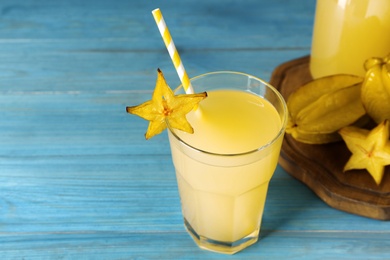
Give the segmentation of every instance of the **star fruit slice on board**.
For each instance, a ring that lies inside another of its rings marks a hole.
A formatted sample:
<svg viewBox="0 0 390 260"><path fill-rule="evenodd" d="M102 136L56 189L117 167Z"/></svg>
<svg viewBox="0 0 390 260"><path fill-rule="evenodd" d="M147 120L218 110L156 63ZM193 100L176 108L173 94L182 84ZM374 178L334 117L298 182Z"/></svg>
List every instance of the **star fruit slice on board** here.
<svg viewBox="0 0 390 260"><path fill-rule="evenodd" d="M173 128L192 134L194 131L188 120L187 122L186 114L197 107L198 103L202 100L207 97L207 93L205 92L197 94L183 94L175 95L168 85L161 70L158 68L158 75L154 92L153 91L152 99L137 106L126 107L127 112L138 116L149 121L149 125L145 137L147 140L160 133L166 129L168 124Z"/></svg>
<svg viewBox="0 0 390 260"><path fill-rule="evenodd" d="M347 171L353 169L366 169L374 179L378 186L381 182L384 173L385 165L390 165L390 153L389 130L389 121L385 120L370 131L352 126L343 127L339 132L352 154L345 166L343 171Z"/></svg>

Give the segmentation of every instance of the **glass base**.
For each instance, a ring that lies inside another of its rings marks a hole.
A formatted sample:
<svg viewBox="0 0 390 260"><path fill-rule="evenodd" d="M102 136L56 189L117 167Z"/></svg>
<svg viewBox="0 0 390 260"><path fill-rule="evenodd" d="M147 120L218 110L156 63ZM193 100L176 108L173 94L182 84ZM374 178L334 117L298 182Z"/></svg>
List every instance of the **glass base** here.
<svg viewBox="0 0 390 260"><path fill-rule="evenodd" d="M194 230L186 219L184 219L184 224L188 232L191 236L197 245L202 249L225 254L234 254L257 242L258 240L259 230L256 230L247 236L237 241L231 242L219 241L211 239L201 236Z"/></svg>

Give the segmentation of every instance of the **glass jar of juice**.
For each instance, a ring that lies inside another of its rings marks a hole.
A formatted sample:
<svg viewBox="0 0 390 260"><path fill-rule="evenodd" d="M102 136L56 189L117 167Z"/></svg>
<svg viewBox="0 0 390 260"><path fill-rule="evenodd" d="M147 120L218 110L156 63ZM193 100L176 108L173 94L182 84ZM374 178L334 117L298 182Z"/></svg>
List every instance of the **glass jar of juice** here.
<svg viewBox="0 0 390 260"><path fill-rule="evenodd" d="M364 76L365 71L363 65L365 60L371 57L383 57L390 53L390 0L317 0L312 43L310 66L310 70L313 78L317 78L328 75L345 73Z"/></svg>

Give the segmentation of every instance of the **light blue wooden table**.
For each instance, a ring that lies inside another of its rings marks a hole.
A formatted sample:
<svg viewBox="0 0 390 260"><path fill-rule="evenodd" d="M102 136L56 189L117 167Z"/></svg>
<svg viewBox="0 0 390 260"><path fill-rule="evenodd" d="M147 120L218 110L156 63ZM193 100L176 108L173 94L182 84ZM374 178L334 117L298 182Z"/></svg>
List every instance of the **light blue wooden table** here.
<svg viewBox="0 0 390 260"><path fill-rule="evenodd" d="M390 259L390 222L379 221L345 213L329 207L304 185L289 176L282 168L278 168L270 185L263 221L260 241L244 251L232 256L221 255L198 249L183 227L179 197L166 133L145 142L143 137L148 122L125 113L125 106L137 104L149 99L155 84L157 67L162 68L169 84L173 87L180 83L150 12L158 6L162 11L189 75L193 76L214 70L234 70L246 72L269 80L274 68L284 62L309 54L310 50L315 1L259 0L232 1L228 0L173 0L167 1L93 0L1 0L0 5L0 259Z"/></svg>

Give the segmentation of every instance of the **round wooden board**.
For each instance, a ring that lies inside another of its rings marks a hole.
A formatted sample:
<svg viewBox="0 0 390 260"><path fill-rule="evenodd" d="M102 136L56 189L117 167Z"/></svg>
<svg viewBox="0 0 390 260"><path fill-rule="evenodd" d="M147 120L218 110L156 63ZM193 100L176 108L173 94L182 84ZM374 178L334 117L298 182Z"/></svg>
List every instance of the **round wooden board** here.
<svg viewBox="0 0 390 260"><path fill-rule="evenodd" d="M380 185L376 185L373 179L366 170L354 170L343 172L343 168L351 154L342 141L335 143L323 145L312 145L304 144L296 141L290 135L286 134L282 147L279 163L289 174L304 183L326 203L334 208L351 213L371 218L382 220L390 220L390 172L388 166ZM275 69L269 82L278 89L287 101L289 95L295 90L312 79L309 70L309 56L305 56L282 64Z"/></svg>

